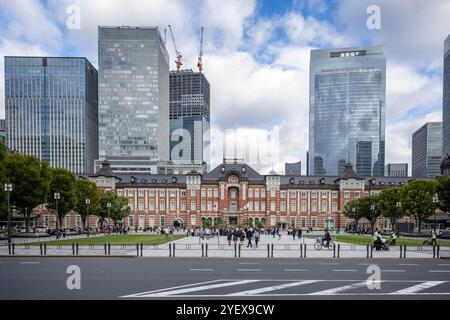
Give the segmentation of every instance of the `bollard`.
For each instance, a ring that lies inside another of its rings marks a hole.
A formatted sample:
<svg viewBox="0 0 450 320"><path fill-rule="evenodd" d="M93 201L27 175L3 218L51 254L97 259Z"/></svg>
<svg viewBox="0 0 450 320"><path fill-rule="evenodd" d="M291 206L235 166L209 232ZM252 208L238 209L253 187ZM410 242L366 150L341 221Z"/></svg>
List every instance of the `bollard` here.
<svg viewBox="0 0 450 320"><path fill-rule="evenodd" d="M406 251L407 249L406 245L404 245L403 258L406 258Z"/></svg>
<svg viewBox="0 0 450 320"><path fill-rule="evenodd" d="M369 245L366 246L367 254L367 258L369 258Z"/></svg>
<svg viewBox="0 0 450 320"><path fill-rule="evenodd" d="M205 257L208 257L208 243L206 243L205 250Z"/></svg>
<svg viewBox="0 0 450 320"><path fill-rule="evenodd" d="M270 258L270 246L268 242L267 247L267 257Z"/></svg>
<svg viewBox="0 0 450 320"><path fill-rule="evenodd" d="M273 259L273 256L274 246L272 242L271 247L271 256Z"/></svg>
<svg viewBox="0 0 450 320"><path fill-rule="evenodd" d="M169 257L172 257L172 243L169 243Z"/></svg>
<svg viewBox="0 0 450 320"><path fill-rule="evenodd" d="M202 252L202 257L204 257L204 245L202 242L201 246Z"/></svg>
<svg viewBox="0 0 450 320"><path fill-rule="evenodd" d="M72 243L72 254L75 255L75 245L76 244ZM42 254L42 246L41 248L41 256Z"/></svg>
<svg viewBox="0 0 450 320"><path fill-rule="evenodd" d="M76 255L80 254L79 253L79 245L80 244L76 243Z"/></svg>
<svg viewBox="0 0 450 320"><path fill-rule="evenodd" d="M300 244L300 258L304 257L303 256L303 246L304 245Z"/></svg>
<svg viewBox="0 0 450 320"><path fill-rule="evenodd" d="M402 246L401 244L400 246L400 258L402 258L403 257Z"/></svg>
<svg viewBox="0 0 450 320"><path fill-rule="evenodd" d="M433 245L433 259L436 258L436 248L435 247L437 246Z"/></svg>
<svg viewBox="0 0 450 320"><path fill-rule="evenodd" d="M235 254L234 256L236 259L237 255L237 245L238 244L234 243L234 254Z"/></svg>
<svg viewBox="0 0 450 320"><path fill-rule="evenodd" d="M336 258L336 247L334 244L333 249L333 258Z"/></svg>
<svg viewBox="0 0 450 320"><path fill-rule="evenodd" d="M241 255L241 244L239 244L238 252L238 256L240 259Z"/></svg>
<svg viewBox="0 0 450 320"><path fill-rule="evenodd" d="M371 246L370 251L370 258L373 258L373 248L375 247Z"/></svg>
<svg viewBox="0 0 450 320"><path fill-rule="evenodd" d="M140 248L140 256L143 257L143 244L141 241Z"/></svg>
<svg viewBox="0 0 450 320"><path fill-rule="evenodd" d="M11 249L11 245L12 244L8 243L8 253L10 256L12 252Z"/></svg>
<svg viewBox="0 0 450 320"><path fill-rule="evenodd" d="M12 243L12 255L15 255L15 245L16 244Z"/></svg>
<svg viewBox="0 0 450 320"><path fill-rule="evenodd" d="M108 255L112 254L111 253L111 246L109 242L108 244Z"/></svg>
<svg viewBox="0 0 450 320"><path fill-rule="evenodd" d="M43 250L42 243L40 243L40 255L43 255Z"/></svg>
<svg viewBox="0 0 450 320"><path fill-rule="evenodd" d="M136 243L136 247L137 257L139 257L139 245L140 244Z"/></svg>
<svg viewBox="0 0 450 320"><path fill-rule="evenodd" d="M44 255L47 255L47 245L48 244L44 243Z"/></svg>
<svg viewBox="0 0 450 320"><path fill-rule="evenodd" d="M337 249L338 247L337 252L337 258L340 258L340 244L338 244L338 245Z"/></svg>
<svg viewBox="0 0 450 320"><path fill-rule="evenodd" d="M172 254L174 258L175 256L175 243L173 243L173 251Z"/></svg>
<svg viewBox="0 0 450 320"><path fill-rule="evenodd" d="M104 250L106 256L107 254L107 246L105 242L104 246Z"/></svg>
<svg viewBox="0 0 450 320"><path fill-rule="evenodd" d="M303 251L304 255L304 258L306 258L307 246L305 242L304 247L304 253Z"/></svg>
<svg viewBox="0 0 450 320"><path fill-rule="evenodd" d="M440 245L438 245L437 248L437 258L440 258Z"/></svg>

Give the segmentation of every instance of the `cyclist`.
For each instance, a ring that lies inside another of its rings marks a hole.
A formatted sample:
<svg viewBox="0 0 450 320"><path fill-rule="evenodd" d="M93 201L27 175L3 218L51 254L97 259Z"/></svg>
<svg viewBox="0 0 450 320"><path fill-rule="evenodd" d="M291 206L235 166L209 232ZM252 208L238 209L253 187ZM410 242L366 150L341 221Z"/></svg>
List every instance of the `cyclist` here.
<svg viewBox="0 0 450 320"><path fill-rule="evenodd" d="M328 247L329 247L329 244L331 240L331 236L328 230L329 229L325 229L325 233L323 237L322 238L322 244L323 246L324 242L326 242L325 246Z"/></svg>

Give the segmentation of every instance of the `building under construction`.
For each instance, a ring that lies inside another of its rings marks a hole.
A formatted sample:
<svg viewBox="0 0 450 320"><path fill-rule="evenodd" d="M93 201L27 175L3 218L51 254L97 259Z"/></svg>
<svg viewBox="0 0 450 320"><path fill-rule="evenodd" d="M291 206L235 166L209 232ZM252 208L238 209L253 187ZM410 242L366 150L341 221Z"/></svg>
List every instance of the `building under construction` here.
<svg viewBox="0 0 450 320"><path fill-rule="evenodd" d="M188 70L171 71L169 75L169 95L170 117L170 146L171 160L175 161L180 160L184 161L188 160L198 162L205 162L209 163L209 154L204 154L204 150L209 144L210 114L210 85L204 74L200 72L195 72Z"/></svg>

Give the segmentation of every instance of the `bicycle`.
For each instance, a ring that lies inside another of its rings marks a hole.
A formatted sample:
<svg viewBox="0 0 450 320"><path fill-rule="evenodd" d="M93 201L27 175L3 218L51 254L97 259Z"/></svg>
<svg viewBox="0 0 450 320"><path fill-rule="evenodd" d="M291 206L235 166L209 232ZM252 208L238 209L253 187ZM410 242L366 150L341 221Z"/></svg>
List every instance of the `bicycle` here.
<svg viewBox="0 0 450 320"><path fill-rule="evenodd" d="M327 245L323 243L321 238L317 238L319 239L316 239L316 243L314 245L315 250L320 250L324 247L326 247L330 250L333 250L335 246L335 242L331 241L330 239L328 247Z"/></svg>

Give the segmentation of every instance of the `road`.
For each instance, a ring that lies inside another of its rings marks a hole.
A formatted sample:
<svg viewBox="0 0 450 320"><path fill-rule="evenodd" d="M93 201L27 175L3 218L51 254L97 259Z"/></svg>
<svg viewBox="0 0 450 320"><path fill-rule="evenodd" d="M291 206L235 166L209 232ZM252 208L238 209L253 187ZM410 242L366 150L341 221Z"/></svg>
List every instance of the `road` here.
<svg viewBox="0 0 450 320"><path fill-rule="evenodd" d="M2 257L0 261L0 299L201 299L377 299L450 299L450 260L428 259L304 259L244 259L154 258L86 258L74 257L64 258ZM71 275L65 272L70 265L79 266L81 273L81 289L69 290L66 285L67 278ZM376 265L381 269L380 288L369 289L366 282L369 276L366 269L371 265Z"/></svg>

